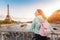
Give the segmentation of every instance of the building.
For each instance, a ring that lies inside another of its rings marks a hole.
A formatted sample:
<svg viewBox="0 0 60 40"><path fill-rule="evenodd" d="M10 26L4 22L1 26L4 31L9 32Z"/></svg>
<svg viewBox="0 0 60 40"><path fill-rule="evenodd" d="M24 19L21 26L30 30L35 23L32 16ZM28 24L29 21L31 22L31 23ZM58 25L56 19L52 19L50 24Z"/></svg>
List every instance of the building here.
<svg viewBox="0 0 60 40"><path fill-rule="evenodd" d="M9 8L9 4L7 4L7 14L5 20L7 20L11 21L12 20L10 15Z"/></svg>

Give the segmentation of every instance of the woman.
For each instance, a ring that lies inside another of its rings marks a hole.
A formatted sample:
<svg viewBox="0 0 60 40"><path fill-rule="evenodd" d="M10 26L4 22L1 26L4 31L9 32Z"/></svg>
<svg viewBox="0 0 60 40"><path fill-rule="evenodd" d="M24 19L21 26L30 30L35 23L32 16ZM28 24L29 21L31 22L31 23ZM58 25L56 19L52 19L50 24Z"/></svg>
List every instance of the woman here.
<svg viewBox="0 0 60 40"><path fill-rule="evenodd" d="M43 10L37 9L36 13L35 14L36 18L33 20L30 30L31 31L35 33L35 36L36 40L47 40L47 37L45 36L41 36L39 33L39 29L41 28L39 28L41 25L40 21L41 22L45 22L43 21L47 19L44 15L42 11ZM50 26L51 31L53 31L53 30ZM40 20L39 21L39 19L40 19Z"/></svg>

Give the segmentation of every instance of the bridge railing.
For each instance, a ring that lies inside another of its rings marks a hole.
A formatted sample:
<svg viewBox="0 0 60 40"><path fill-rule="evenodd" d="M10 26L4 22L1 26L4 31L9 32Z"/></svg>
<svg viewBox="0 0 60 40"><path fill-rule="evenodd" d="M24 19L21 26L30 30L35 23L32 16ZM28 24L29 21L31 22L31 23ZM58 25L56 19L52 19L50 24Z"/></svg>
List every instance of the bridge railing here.
<svg viewBox="0 0 60 40"><path fill-rule="evenodd" d="M25 33L27 32L0 32L0 40L33 40L34 35L35 34L31 32Z"/></svg>
<svg viewBox="0 0 60 40"><path fill-rule="evenodd" d="M9 31L11 32L7 31L9 32L3 31L1 31L0 34L0 40L33 40L34 34L35 33L29 32L13 32ZM60 40L60 33L58 32L54 33L51 33L51 35L50 40ZM35 40L35 39L34 38L34 40Z"/></svg>
<svg viewBox="0 0 60 40"><path fill-rule="evenodd" d="M51 40L60 40L60 32L54 32L56 33L51 33Z"/></svg>

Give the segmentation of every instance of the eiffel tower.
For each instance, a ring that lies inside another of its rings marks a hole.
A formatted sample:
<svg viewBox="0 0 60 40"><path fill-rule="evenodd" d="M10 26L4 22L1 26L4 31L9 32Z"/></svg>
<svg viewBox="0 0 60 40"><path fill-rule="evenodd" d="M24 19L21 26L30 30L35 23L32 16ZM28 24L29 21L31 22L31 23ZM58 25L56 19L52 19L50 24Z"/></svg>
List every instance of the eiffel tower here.
<svg viewBox="0 0 60 40"><path fill-rule="evenodd" d="M7 14L5 20L11 21L12 20L9 12L9 4L7 4Z"/></svg>

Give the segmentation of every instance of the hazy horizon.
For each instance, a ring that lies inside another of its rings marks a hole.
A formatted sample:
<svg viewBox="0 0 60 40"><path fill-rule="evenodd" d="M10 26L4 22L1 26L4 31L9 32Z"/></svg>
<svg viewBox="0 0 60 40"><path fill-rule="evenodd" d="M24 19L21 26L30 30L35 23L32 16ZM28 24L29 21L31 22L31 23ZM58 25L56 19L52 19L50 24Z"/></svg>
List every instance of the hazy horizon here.
<svg viewBox="0 0 60 40"><path fill-rule="evenodd" d="M10 15L14 18L16 19L14 20L20 20L20 18L24 18L22 19L27 18L24 20L28 19L26 20L31 20L28 18L34 18L36 16L34 14L37 9L42 9L42 10L47 17L48 17L56 10L60 9L60 0L0 0L0 19L5 18L5 17L7 13L7 4L9 4L10 10Z"/></svg>

